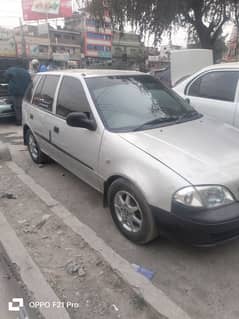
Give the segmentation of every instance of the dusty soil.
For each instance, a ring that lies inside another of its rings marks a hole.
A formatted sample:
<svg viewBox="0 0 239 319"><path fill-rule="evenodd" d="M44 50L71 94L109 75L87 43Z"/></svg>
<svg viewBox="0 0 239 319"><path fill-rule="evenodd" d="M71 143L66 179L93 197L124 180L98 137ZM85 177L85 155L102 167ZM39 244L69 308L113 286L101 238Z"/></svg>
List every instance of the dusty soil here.
<svg viewBox="0 0 239 319"><path fill-rule="evenodd" d="M72 319L97 319L102 317L106 319L121 318L155 319L160 317L148 308L143 299L136 295L131 288L126 285L121 279L99 255L85 243L81 237L74 233L56 217L38 197L31 192L7 167L2 165L0 168L0 208L9 222L12 226L34 260L61 301L67 302L78 303L79 309L67 308Z"/></svg>

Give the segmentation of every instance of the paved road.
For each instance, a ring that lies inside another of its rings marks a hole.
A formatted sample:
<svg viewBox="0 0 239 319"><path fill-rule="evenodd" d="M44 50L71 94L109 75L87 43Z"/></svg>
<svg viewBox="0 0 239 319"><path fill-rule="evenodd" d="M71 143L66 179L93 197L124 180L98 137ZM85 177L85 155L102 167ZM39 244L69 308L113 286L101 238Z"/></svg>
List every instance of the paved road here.
<svg viewBox="0 0 239 319"><path fill-rule="evenodd" d="M102 199L100 195L60 166L54 163L40 168L32 163L27 152L21 144L21 139L15 126L1 125L0 130L0 139L11 144L14 152L14 160L30 174L38 183L44 187L58 200L62 203L83 222L91 227L114 249L121 255L132 263L140 264L151 269L156 272L153 283L158 286L194 319L239 319L239 305L238 301L239 291L239 278L238 274L239 254L239 241L234 241L224 245L208 249L202 249L194 248L178 243L171 242L165 239L160 239L147 246L142 247L134 245L121 236L113 224L108 210L102 208Z"/></svg>

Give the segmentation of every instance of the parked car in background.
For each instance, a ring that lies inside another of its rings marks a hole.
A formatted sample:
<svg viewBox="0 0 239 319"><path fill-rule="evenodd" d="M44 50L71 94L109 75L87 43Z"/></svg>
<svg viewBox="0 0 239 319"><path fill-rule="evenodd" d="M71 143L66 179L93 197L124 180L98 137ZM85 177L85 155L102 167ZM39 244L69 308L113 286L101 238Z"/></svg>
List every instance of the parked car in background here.
<svg viewBox="0 0 239 319"><path fill-rule="evenodd" d="M7 83L4 75L8 68L15 66L20 64L20 65L26 69L28 69L28 61L23 59L16 58L12 58L0 57L0 119L3 118L11 118L15 117L15 112L12 105L8 92L8 85Z"/></svg>
<svg viewBox="0 0 239 319"><path fill-rule="evenodd" d="M160 234L188 241L196 245L207 245L234 238L239 236L239 131L230 126L226 126L203 116L171 90L166 88L154 77L139 72L110 70L76 70L37 74L32 87L28 89L23 105L23 125L24 141L34 162L43 163L50 157L59 163L103 194L104 205L109 207L114 221L119 230L129 239L135 243L142 244L149 242Z"/></svg>
<svg viewBox="0 0 239 319"><path fill-rule="evenodd" d="M202 113L227 123L234 126L239 127L239 63L229 63L225 64L213 65L203 69L185 80L173 88L177 93L188 100L192 106Z"/></svg>
<svg viewBox="0 0 239 319"><path fill-rule="evenodd" d="M8 92L8 86L3 77L0 77L0 119L3 118L8 118L15 117L15 113L12 105L9 99Z"/></svg>

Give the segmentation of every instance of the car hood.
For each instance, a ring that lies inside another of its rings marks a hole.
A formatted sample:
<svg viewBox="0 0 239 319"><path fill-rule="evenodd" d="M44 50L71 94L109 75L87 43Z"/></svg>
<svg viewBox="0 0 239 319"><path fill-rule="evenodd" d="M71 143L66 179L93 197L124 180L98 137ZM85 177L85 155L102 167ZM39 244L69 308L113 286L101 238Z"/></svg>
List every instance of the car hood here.
<svg viewBox="0 0 239 319"><path fill-rule="evenodd" d="M222 184L230 188L239 200L239 130L232 127L204 117L204 118L160 128L138 132L133 132L121 134L121 137L127 141L169 167L190 183L195 185L210 184Z"/></svg>

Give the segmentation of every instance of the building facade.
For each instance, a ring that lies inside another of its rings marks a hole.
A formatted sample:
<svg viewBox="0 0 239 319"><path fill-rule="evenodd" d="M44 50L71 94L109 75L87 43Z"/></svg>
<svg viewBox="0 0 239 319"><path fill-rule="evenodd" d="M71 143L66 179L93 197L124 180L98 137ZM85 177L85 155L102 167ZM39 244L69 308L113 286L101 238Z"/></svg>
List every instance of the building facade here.
<svg viewBox="0 0 239 319"><path fill-rule="evenodd" d="M76 14L69 18L65 18L65 29L68 30L80 31L82 38L82 51L84 55L87 64L96 63L102 63L105 61L112 59L112 34L111 21L106 11L105 15L102 21L90 16L90 14L86 12Z"/></svg>
<svg viewBox="0 0 239 319"><path fill-rule="evenodd" d="M129 68L130 67L136 67L136 68L140 66L140 64L144 63L144 47L140 40L140 36L133 32L124 33L117 31L116 30L113 34L112 49L112 62L114 66L124 66Z"/></svg>
<svg viewBox="0 0 239 319"><path fill-rule="evenodd" d="M53 30L50 30L50 44L53 57L60 56L59 54L62 54L62 56L68 57L69 60L80 61L81 61L82 56L81 58L82 51L81 53L81 33L79 32L63 30L61 29L55 30L51 29Z"/></svg>
<svg viewBox="0 0 239 319"><path fill-rule="evenodd" d="M72 60L80 63L81 59L81 33L73 31L68 31L61 29L55 29L46 25L46 28L42 25L38 26L27 25L22 28L17 28L14 30L18 56L26 55L26 57L30 59L35 58L39 59L41 61L57 58L58 61L66 62Z"/></svg>

